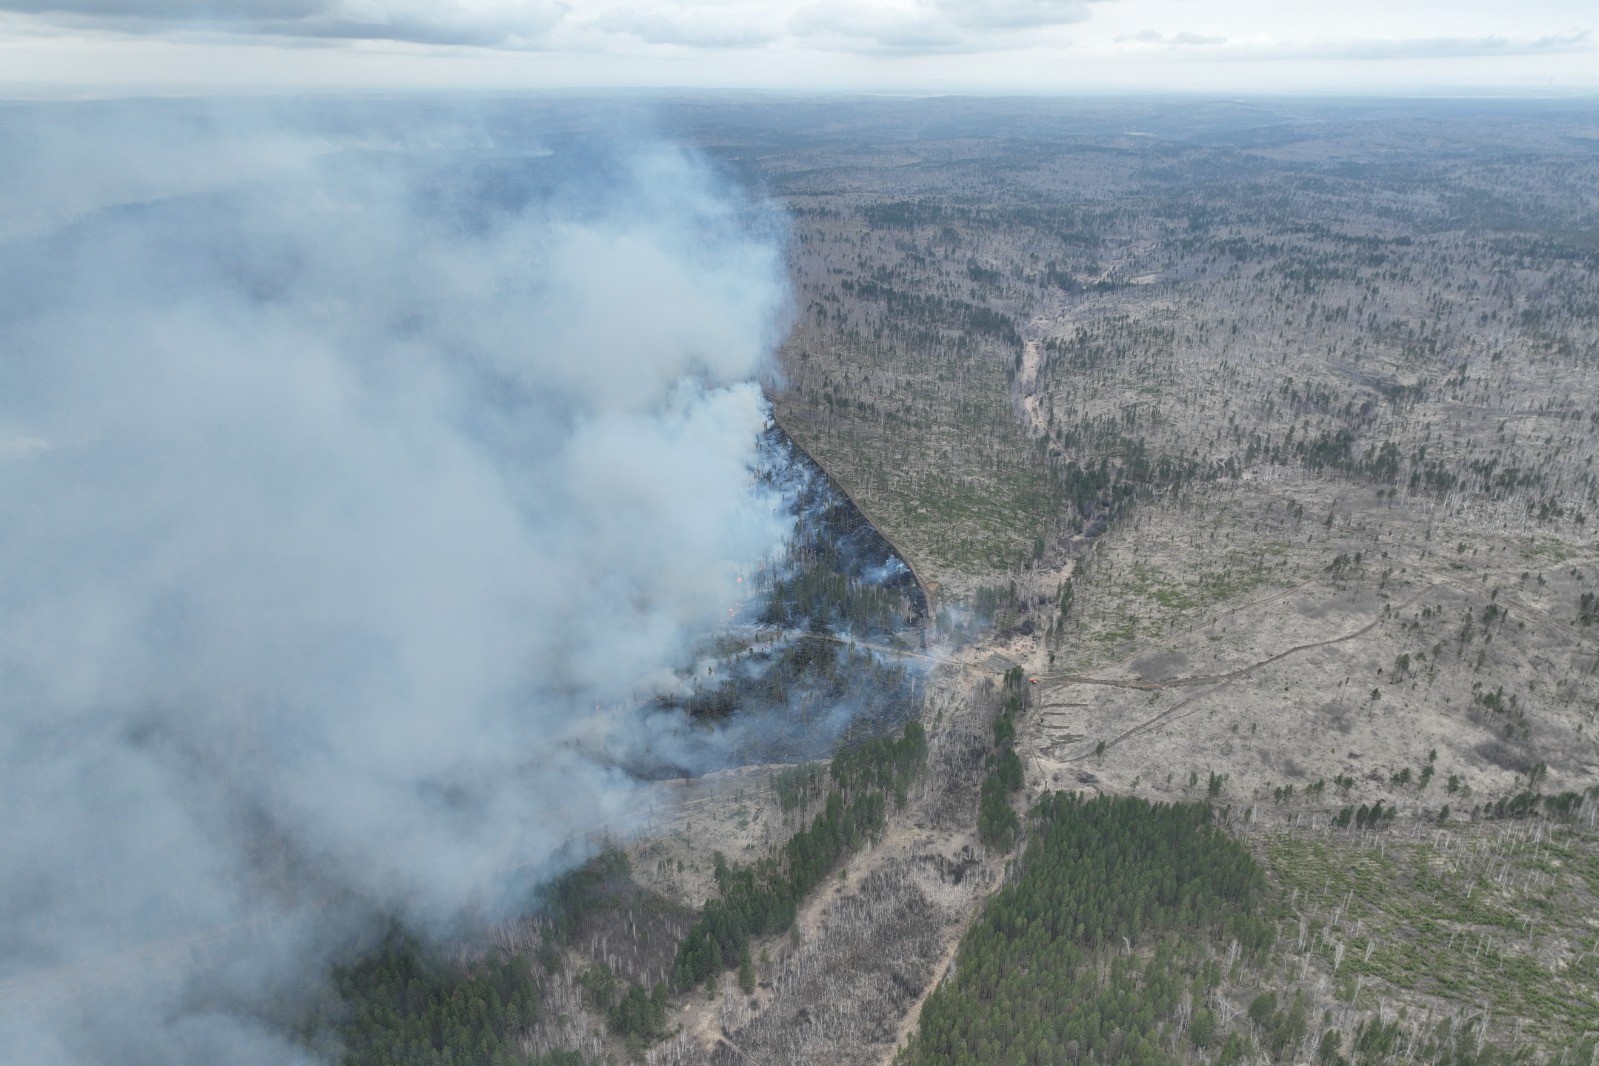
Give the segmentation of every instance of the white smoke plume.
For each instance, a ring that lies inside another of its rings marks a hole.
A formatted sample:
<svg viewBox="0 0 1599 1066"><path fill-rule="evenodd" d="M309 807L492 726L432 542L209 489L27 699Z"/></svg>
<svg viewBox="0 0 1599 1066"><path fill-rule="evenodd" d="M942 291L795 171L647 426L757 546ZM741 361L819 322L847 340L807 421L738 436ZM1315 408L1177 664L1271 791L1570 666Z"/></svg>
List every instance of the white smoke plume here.
<svg viewBox="0 0 1599 1066"><path fill-rule="evenodd" d="M0 129L0 399L0 1011L0 1060L51 1066L295 1061L282 1039L218 1006L195 1009L192 984L204 960L214 1002L308 980L337 901L355 899L429 929L515 905L576 836L627 823L632 785L616 764L663 738L671 720L618 709L669 678L740 602L738 577L778 552L793 519L750 476L765 409L756 384L785 306L775 225L690 156L666 150L630 153L591 171L524 143L497 146L436 116L405 141L458 144L442 152L325 132L279 122L243 133L226 108L61 107L11 111ZM538 173L538 195L496 196L462 143L510 174Z"/></svg>

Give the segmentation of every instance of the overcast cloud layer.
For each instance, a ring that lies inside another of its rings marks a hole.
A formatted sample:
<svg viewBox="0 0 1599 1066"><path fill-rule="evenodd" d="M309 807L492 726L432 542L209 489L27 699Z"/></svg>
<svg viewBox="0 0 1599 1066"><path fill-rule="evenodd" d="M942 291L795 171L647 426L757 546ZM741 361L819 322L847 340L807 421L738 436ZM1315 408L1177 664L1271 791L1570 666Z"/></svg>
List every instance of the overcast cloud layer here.
<svg viewBox="0 0 1599 1066"><path fill-rule="evenodd" d="M899 0L867 4L805 0L758 4L672 0L648 4L564 2L557 0L131 0L0 0L0 10L25 14L69 28L117 30L133 33L163 33L179 30L312 38L342 38L527 49L551 49L597 43L598 36L632 37L644 42L714 48L759 46L790 37L819 39L857 47L976 47L994 34L1074 23L1089 17L1089 0Z"/></svg>
<svg viewBox="0 0 1599 1066"><path fill-rule="evenodd" d="M1338 5L1283 4L1278 0L638 0L0 0L0 83L87 87L137 85L538 88L619 86L1040 92L1193 89L1386 92L1398 90L1562 92L1599 90L1598 16L1591 0L1534 0L1514 5L1477 0L1349 1Z"/></svg>
<svg viewBox="0 0 1599 1066"><path fill-rule="evenodd" d="M613 766L641 754L672 755L674 719L631 710L638 695L671 688L697 645L740 607L738 578L777 552L790 526L750 476L765 407L756 384L784 300L771 228L688 157L655 151L561 177L560 158L487 149L466 126L432 130L408 112L410 143L460 145L434 150L194 117L193 111L129 106L90 113L59 106L9 115L0 152L8 239L0 247L0 800L0 1058L39 1065L290 1063L293 1054L226 1004L235 981L245 1007L280 980L305 988L349 902L435 930L519 906L531 884L568 861L573 837L627 826L633 785ZM438 161L459 155L501 167L491 183ZM528 169L547 174L536 198L499 195ZM199 1010L186 984L202 973L212 1004ZM246 936L219 953L220 971L203 961L219 937Z"/></svg>

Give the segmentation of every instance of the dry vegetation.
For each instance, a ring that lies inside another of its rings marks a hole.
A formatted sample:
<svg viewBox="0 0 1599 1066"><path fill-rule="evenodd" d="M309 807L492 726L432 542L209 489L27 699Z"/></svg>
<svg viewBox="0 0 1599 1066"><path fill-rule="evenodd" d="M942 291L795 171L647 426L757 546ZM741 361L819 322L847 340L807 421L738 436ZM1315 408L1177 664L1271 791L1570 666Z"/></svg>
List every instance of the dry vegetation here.
<svg viewBox="0 0 1599 1066"><path fill-rule="evenodd" d="M1599 1027L1599 850L1593 790L1599 776L1599 162L1591 110L1575 105L1161 105L947 101L774 108L686 105L670 117L791 209L796 318L775 399L784 423L936 587L946 619L986 618L984 643L949 656L928 685L929 770L907 808L803 910L797 935L762 944L756 992L699 993L674 1005L679 1034L646 1054L652 1061L885 1062L913 1029L918 1005L949 964L957 937L1004 875L1008 855L985 849L975 834L998 676L1014 662L1039 679L1015 739L1028 778L1017 811L1051 788L1210 802L1263 863L1276 895L1276 945L1248 964L1218 947L1217 1040L1171 1045L1177 1059L1319 1061L1328 1028L1360 1062L1499 1050L1536 1061L1576 1053ZM712 850L760 854L796 826L750 773L732 796L705 801L632 849L638 879L684 905L706 899ZM1282 1044L1249 1009L1263 988L1304 1005L1307 1027ZM1579 794L1568 812L1495 816L1494 806L1522 792ZM1396 814L1374 830L1338 823L1378 802Z"/></svg>

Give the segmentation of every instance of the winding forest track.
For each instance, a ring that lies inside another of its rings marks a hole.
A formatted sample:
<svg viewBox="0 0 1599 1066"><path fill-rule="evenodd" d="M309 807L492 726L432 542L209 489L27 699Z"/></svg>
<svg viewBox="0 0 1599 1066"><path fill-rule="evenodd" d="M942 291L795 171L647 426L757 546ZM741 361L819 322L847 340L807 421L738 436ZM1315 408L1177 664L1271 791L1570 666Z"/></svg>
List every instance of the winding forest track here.
<svg viewBox="0 0 1599 1066"><path fill-rule="evenodd" d="M1217 612L1207 621L1188 630L1188 635L1210 628L1220 621L1256 607L1282 602L1313 584L1319 579L1316 575L1296 584L1263 597ZM1141 647L1120 658L1101 665L1101 669L1122 667L1154 651L1166 650L1167 645L1163 643L1153 647ZM1044 677L1074 677L1082 675L1070 674L1051 674Z"/></svg>
<svg viewBox="0 0 1599 1066"><path fill-rule="evenodd" d="M1157 730L1177 716L1184 708L1234 682L1252 676L1254 672L1295 655L1359 639L1382 624L1386 614L1373 619L1357 629L1337 637L1300 644L1255 663L1219 674L1203 674L1192 677L1176 677L1163 681L1149 681L1069 675L1052 677L1043 683L1059 688L1075 685L1099 685L1150 692L1204 685L1212 686L1182 700L1156 715L1104 742L1106 751L1132 738ZM1049 745L1046 751L1052 751L1071 741L1062 741ZM1040 710L1054 706L1070 706L1063 703L1041 705ZM1407 605L1424 593L1419 593L1407 600Z"/></svg>
<svg viewBox="0 0 1599 1066"><path fill-rule="evenodd" d="M1295 655L1356 640L1377 628L1386 620L1443 584L1456 584L1444 575L1428 574L1434 582L1416 591L1399 604L1390 605L1384 612L1360 628L1333 638L1297 645L1250 665L1226 672L1154 681L1089 677L1084 675L1053 675L1042 679L1042 685L1058 690L1074 685L1094 685L1142 691L1155 691L1204 685L1212 686L1184 699L1161 713L1134 726L1104 743L1107 750L1137 736L1153 731L1171 720L1192 703L1236 681L1250 677L1257 671ZM1230 613L1281 598L1285 593L1241 606ZM1041 704L1040 709L1071 706L1063 702ZM1146 649L1120 661L1124 664L1153 649ZM1051 751L1073 741L1059 741L1047 747Z"/></svg>
<svg viewBox="0 0 1599 1066"><path fill-rule="evenodd" d="M1296 654L1356 639L1381 624L1383 618L1377 618L1358 630L1331 639L1295 646L1259 662L1229 672L1153 681L1133 679L1113 679L1097 678L1080 675L1055 675L1040 679L1040 686L1063 687L1076 684L1098 685L1150 691L1207 684L1222 684L1249 676L1255 671Z"/></svg>

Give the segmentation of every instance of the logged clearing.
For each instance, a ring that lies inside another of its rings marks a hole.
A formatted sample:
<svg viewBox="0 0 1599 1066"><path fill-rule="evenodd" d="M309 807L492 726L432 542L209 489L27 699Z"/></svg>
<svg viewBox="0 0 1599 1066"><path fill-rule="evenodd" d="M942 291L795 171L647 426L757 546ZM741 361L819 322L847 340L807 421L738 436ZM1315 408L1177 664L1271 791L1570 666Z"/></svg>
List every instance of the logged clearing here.
<svg viewBox="0 0 1599 1066"><path fill-rule="evenodd" d="M1599 843L1594 828L1599 781L1599 287L1599 157L1571 132L1593 124L1581 106L1391 106L1377 121L1352 106L943 100L845 103L770 128L741 106L682 110L672 121L790 209L795 315L773 396L784 425L911 561L934 597L925 704L930 760L908 803L801 908L794 933L759 943L752 995L732 979L673 1001L678 1033L644 1053L650 1062L889 1062L911 1038L930 989L961 968L960 938L1018 868L1032 806L1049 790L1207 805L1264 870L1271 947L1243 954L1224 937L1183 957L1196 982L1144 1051L1166 1062L1586 1061L1599 1025ZM656 831L628 845L639 880L691 908L713 895L713 852L757 858L803 825L768 785L784 770L755 768L709 782L663 786ZM1128 939L1091 947L1104 981L1127 980L1156 947ZM1022 764L1015 837L1006 836L990 788L1007 750ZM1019 666L1026 694L1010 725L995 730Z"/></svg>

